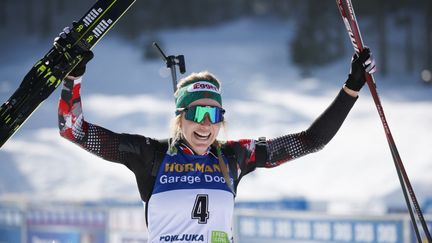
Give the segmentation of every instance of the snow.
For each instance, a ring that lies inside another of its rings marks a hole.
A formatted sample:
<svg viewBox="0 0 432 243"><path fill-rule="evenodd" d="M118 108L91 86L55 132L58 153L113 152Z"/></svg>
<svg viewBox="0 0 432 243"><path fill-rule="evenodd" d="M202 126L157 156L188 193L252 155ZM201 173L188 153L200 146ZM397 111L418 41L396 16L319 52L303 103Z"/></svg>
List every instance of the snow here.
<svg viewBox="0 0 432 243"><path fill-rule="evenodd" d="M223 82L224 105L227 110L227 125L218 138L224 140L265 136L271 138L304 130L331 102L340 90L349 69L350 54L343 59L315 70L312 77L302 77L299 69L290 62L288 44L293 28L289 22L273 18L239 20L208 28L168 30L155 33L167 54L185 54L187 72L209 70ZM379 205L385 202L387 195L394 195L392 203L404 206L397 176L381 122L366 86L360 93L360 97L337 135L323 150L272 169L260 169L245 177L240 185L237 200L275 199L302 196L312 201L324 201L330 204L329 210L352 212L360 207L364 211L382 210ZM33 115L14 137L0 149L0 161L5 164L0 172L0 198L21 197L27 200L100 200L105 199L140 200L134 176L126 167L97 158L58 136L56 110L59 88ZM160 60L143 60L143 49L111 34L94 49L95 57L88 66L82 89L83 107L86 120L118 132L136 133L157 138L167 138L174 107L170 74ZM397 69L388 77L376 76L380 96L386 116L407 172L415 189L419 189L418 198L422 200L432 195L432 159L431 138L432 104L431 87L421 84L417 75L407 75ZM28 68L43 51L25 50L29 55L19 54L20 58L10 63L6 59L0 60L0 97L4 100L11 94ZM30 48L37 46L42 50L47 47L29 38ZM6 50L6 57L12 55Z"/></svg>

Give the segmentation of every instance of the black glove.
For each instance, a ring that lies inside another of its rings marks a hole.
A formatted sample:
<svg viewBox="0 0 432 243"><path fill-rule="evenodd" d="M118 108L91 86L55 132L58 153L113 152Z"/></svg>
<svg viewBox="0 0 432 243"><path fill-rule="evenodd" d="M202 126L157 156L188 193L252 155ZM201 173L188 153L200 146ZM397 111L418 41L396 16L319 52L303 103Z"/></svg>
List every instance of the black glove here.
<svg viewBox="0 0 432 243"><path fill-rule="evenodd" d="M94 56L93 52L89 50L90 51L86 51L81 54L82 55L82 59L77 65L68 75L68 76L77 77L82 77L86 70L86 65Z"/></svg>
<svg viewBox="0 0 432 243"><path fill-rule="evenodd" d="M71 31L70 27L65 27L59 36L55 38L54 42L54 46L58 51L61 54L62 58L61 62L66 63L70 63L72 58L73 59L77 57L81 57L81 60L75 67L68 75L74 77L79 77L84 74L86 69L86 65L94 56L93 52L78 45L74 45L76 41ZM76 25L76 22L73 22L73 25Z"/></svg>
<svg viewBox="0 0 432 243"><path fill-rule="evenodd" d="M358 55L357 53L354 54L352 60L350 73L346 82L345 81L345 86L350 89L355 91L359 91L364 85L366 81L365 75L367 71L370 75L376 71L375 61L369 48L364 48L362 52Z"/></svg>

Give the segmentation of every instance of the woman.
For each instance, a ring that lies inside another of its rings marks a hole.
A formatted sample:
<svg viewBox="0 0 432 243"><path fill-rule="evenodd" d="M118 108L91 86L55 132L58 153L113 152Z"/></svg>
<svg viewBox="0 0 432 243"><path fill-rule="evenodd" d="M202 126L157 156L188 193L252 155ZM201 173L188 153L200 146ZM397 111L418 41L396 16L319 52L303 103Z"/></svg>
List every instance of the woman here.
<svg viewBox="0 0 432 243"><path fill-rule="evenodd" d="M86 63L93 57L91 52L84 52L84 60L64 81L59 106L59 126L61 136L77 144L90 152L110 161L125 164L135 175L142 200L145 202L150 242L232 242L232 221L236 188L241 178L258 167L270 168L323 148L337 132L356 100L359 92L365 82L365 71L373 73L376 68L368 48L358 55L354 55L351 65L351 71L346 82L333 102L312 124L307 130L270 139L246 139L222 142L216 139L224 120L224 110L220 91L221 83L209 72L193 73L178 83L178 89L175 94L176 106L172 137L168 140L158 140L139 135L119 134L88 122L83 118L80 93L81 77L84 73Z"/></svg>

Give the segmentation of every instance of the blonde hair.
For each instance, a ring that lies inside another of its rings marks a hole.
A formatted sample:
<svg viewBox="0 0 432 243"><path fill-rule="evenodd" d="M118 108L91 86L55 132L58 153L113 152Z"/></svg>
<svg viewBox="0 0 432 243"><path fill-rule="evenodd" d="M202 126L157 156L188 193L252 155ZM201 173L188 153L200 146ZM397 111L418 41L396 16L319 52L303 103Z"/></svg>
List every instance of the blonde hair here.
<svg viewBox="0 0 432 243"><path fill-rule="evenodd" d="M169 151L171 151L173 150L176 143L182 138L181 123L181 118L182 114L178 114L175 118L172 119L171 124L171 133L169 145Z"/></svg>
<svg viewBox="0 0 432 243"><path fill-rule="evenodd" d="M204 71L196 73L195 72L184 78L179 81L177 85L177 90L191 83L199 80L203 80L212 81L218 84L220 90L221 86L221 83L214 75L207 71ZM172 120L171 125L171 140L169 144L169 151L174 153L176 143L180 140L183 136L181 129L181 118L182 114L179 114ZM215 140L212 145L216 148L218 161L223 175L227 185L235 196L235 189L233 184L229 176L229 167L226 166L221 152L221 144L219 141ZM223 121L221 126L225 127L225 121ZM177 96L177 92L173 95Z"/></svg>

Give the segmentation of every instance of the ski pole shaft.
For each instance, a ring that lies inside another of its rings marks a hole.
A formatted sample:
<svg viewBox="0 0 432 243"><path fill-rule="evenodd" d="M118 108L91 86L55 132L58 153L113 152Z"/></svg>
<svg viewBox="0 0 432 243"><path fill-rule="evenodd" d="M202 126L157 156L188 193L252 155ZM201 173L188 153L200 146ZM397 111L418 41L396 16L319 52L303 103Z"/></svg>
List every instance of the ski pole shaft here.
<svg viewBox="0 0 432 243"><path fill-rule="evenodd" d="M175 65L174 64L171 68L170 66L172 80L173 90L174 94L176 92L177 88L177 77L176 73L177 73Z"/></svg>
<svg viewBox="0 0 432 243"><path fill-rule="evenodd" d="M366 80L382 123L392 156L404 196L411 219L418 241L421 242L421 238L408 194L411 198L415 210L423 228L423 230L429 242L432 242L430 234L411 184L407 175L400 156L386 119L383 108L380 101L373 76L366 72ZM336 0L337 5L346 27L352 44L357 53L361 52L364 48L363 42L354 11L351 0Z"/></svg>

